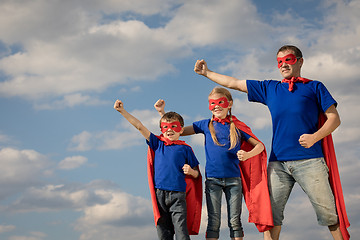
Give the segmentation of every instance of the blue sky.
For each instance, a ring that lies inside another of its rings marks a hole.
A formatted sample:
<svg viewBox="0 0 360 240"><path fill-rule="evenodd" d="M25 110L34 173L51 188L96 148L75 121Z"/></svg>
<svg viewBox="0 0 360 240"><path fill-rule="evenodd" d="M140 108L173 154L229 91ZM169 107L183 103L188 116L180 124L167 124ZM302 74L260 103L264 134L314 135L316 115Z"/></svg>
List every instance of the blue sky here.
<svg viewBox="0 0 360 240"><path fill-rule="evenodd" d="M150 202L145 166L146 145L142 136L113 109L115 99L122 99L126 109L141 120L152 131L158 135L158 116L152 105L160 98L166 99L166 110L175 110L184 116L186 126L197 120L211 117L207 105L207 95L215 84L193 72L195 60L205 58L210 69L242 79L281 79L275 60L276 49L285 44L298 45L304 54L303 77L322 81L337 101L342 124L333 134L349 220L352 225L349 230L353 237L360 235L360 196L359 177L360 131L358 119L360 115L359 77L360 73L360 1L323 0L317 1L300 1L201 0L185 1L163 0L139 0L21 1L1 0L0 5L0 165L0 239L11 240L79 239L83 240L144 239L157 239ZM283 239L332 239L326 228L317 225L316 216L305 194L296 186L287 205L282 235ZM267 108L259 104L248 102L245 94L231 91L235 100L233 114L248 124L270 151L271 123ZM202 136L190 136L182 139L192 145L203 169L205 162ZM247 223L247 211L244 205L242 219L247 239L262 239L253 224ZM204 208L200 235L191 239L203 239L206 225L206 208ZM225 208L220 239L228 239Z"/></svg>

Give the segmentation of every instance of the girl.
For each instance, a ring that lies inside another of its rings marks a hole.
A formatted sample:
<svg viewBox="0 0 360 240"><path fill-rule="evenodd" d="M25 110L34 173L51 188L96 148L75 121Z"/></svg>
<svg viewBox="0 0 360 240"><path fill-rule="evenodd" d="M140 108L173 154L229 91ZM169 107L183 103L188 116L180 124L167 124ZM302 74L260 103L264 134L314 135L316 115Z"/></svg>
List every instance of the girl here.
<svg viewBox="0 0 360 240"><path fill-rule="evenodd" d="M227 89L219 87L215 87L209 95L209 109L212 114L212 118L194 122L192 126L185 127L182 135L189 135L201 133L205 135L206 171L206 180L205 185L206 201L208 213L208 222L206 234L206 239L211 240L219 238L220 225L221 219L221 207L222 193L224 192L227 204L228 220L228 225L230 229L230 237L235 240L242 240L244 235L240 218L242 201L242 190L241 170L239 165L239 161L245 161L265 151L264 145L253 135L248 127L231 115L231 109L233 104L233 100L231 94ZM164 113L165 102L160 100L154 105L160 114ZM245 142L252 146L252 150L247 151L239 148ZM267 191L266 176L264 180ZM266 170L266 153L265 155L265 167ZM246 129L246 132L239 129L240 128Z"/></svg>

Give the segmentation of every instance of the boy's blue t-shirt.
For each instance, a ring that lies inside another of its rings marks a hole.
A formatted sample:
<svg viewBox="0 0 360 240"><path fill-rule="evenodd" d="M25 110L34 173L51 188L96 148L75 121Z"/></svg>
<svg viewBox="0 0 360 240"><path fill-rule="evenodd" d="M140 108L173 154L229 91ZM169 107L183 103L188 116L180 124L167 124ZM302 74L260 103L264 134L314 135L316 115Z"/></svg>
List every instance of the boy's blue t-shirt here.
<svg viewBox="0 0 360 240"><path fill-rule="evenodd" d="M288 89L289 84L278 81L270 80L261 81L251 80L247 80L248 97L248 101L259 102L268 106L271 114L273 126L273 132L272 147L269 161L282 161L297 160L323 157L321 142L320 140L310 148L305 148L300 145L299 139L302 134L312 134L318 130L318 122L319 114L326 111L332 105L337 103L323 84L318 81L311 81L305 84L300 82L294 83L294 89L291 93Z"/></svg>
<svg viewBox="0 0 360 240"><path fill-rule="evenodd" d="M246 141L251 137L244 132L240 131L240 140L236 147L230 150L230 139L229 134L230 132L229 123L222 124L217 122L213 122L218 142L225 146L220 146L215 144L212 138L210 133L209 128L210 119L207 119L199 121L193 123L193 127L196 134L201 133L205 135L205 143L206 165L205 167L206 177L223 178L240 177L239 159L237 157L237 153L240 149L241 141L245 140Z"/></svg>
<svg viewBox="0 0 360 240"><path fill-rule="evenodd" d="M154 178L155 188L163 190L185 192L186 190L185 174L183 172L183 168L184 164L188 164L193 168L199 165L199 163L191 147L186 145L177 145L175 144L166 146L163 141L160 140L151 132L149 141L146 141L149 146L154 152Z"/></svg>

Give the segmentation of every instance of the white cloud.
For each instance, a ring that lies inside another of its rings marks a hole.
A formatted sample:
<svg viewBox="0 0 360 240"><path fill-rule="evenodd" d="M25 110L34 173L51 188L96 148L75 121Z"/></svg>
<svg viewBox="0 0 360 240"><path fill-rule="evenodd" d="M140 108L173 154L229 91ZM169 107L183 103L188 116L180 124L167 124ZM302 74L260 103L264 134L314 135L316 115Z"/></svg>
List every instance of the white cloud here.
<svg viewBox="0 0 360 240"><path fill-rule="evenodd" d="M12 231L16 229L16 226L12 225L0 225L0 233L8 232Z"/></svg>
<svg viewBox="0 0 360 240"><path fill-rule="evenodd" d="M42 232L37 232L33 231L29 233L28 236L18 236L20 235L11 236L7 239L9 240L42 240L47 237L47 234L46 234Z"/></svg>
<svg viewBox="0 0 360 240"><path fill-rule="evenodd" d="M63 160L60 163L59 161L58 168L61 169L67 170L71 169L74 169L79 167L87 162L88 160L86 157L82 156L71 156L73 157L68 157Z"/></svg>
<svg viewBox="0 0 360 240"><path fill-rule="evenodd" d="M120 114L121 120L120 124L115 130L109 131L92 132L84 131L79 134L72 137L70 145L68 150L75 151L88 151L93 149L102 150L124 149L132 146L141 145L145 144L145 140L143 136L126 120ZM152 110L135 110L130 113L141 121L143 125L156 135L160 135L159 128L159 114Z"/></svg>
<svg viewBox="0 0 360 240"><path fill-rule="evenodd" d="M47 169L51 164L47 157L33 150L19 150L11 148L4 148L0 150L0 163L2 167L0 169L0 186L2 190L0 194L0 198L5 198L34 184L39 183L41 177L45 176Z"/></svg>

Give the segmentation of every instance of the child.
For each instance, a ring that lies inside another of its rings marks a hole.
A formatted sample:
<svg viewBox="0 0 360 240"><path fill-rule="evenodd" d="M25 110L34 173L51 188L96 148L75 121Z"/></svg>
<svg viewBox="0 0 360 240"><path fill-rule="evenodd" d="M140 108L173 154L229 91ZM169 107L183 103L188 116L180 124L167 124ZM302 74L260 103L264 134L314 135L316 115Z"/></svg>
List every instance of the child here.
<svg viewBox="0 0 360 240"><path fill-rule="evenodd" d="M150 156L148 174L149 172L149 182L153 204L155 222L159 239L173 239L174 233L177 239L190 239L187 224L187 209L186 194L187 188L186 175L191 176L192 179L199 179L201 184L201 177L198 168L199 163L194 154L190 146L179 140L180 134L184 131L183 124L183 118L178 114L174 112L169 112L163 115L160 121L160 127L163 134L160 136L156 136L152 133L137 119L125 110L122 101L118 100L114 103L114 108L122 114L146 139L150 150L147 156ZM198 222L191 222L191 224L200 225L200 216L197 216ZM193 221L194 216L193 214L189 221ZM189 232L194 234L192 227ZM201 196L201 185L200 186L200 198ZM201 198L200 200L200 210L201 208ZM198 208L196 213L199 214Z"/></svg>
<svg viewBox="0 0 360 240"><path fill-rule="evenodd" d="M266 171L266 154L264 146L252 133L250 129L243 123L236 119L231 113L231 108L233 104L232 96L226 88L215 87L209 95L209 109L212 114L212 118L194 122L192 126L185 127L182 135L188 135L201 133L205 135L206 171L205 193L208 212L208 223L206 235L206 239L218 239L221 219L221 206L222 192L224 192L227 204L228 218L228 223L230 230L230 237L236 240L243 239L243 230L240 218L241 212L242 190L249 210L249 221L255 222L258 228L263 231L272 226L272 216L267 184ZM154 107L160 112L164 112L164 108L165 104L163 100L159 100ZM256 185L258 189L254 189Z"/></svg>

